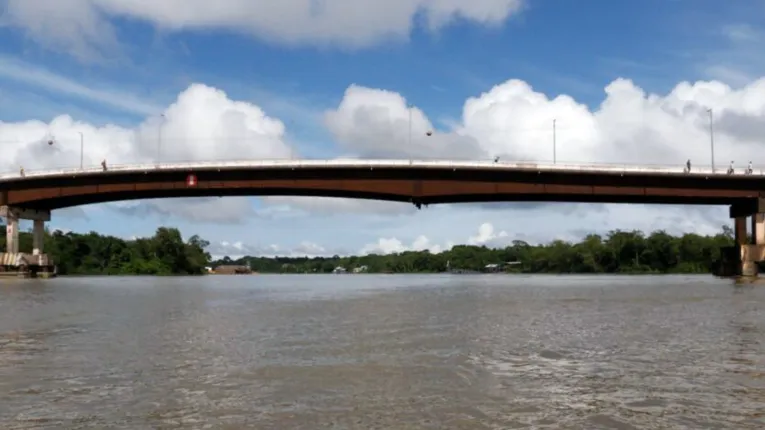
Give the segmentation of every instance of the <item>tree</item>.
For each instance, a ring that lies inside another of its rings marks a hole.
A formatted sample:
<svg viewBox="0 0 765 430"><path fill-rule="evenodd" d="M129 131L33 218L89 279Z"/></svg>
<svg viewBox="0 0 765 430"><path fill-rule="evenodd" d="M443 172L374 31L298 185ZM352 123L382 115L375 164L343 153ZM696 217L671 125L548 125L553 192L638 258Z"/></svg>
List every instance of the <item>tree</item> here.
<svg viewBox="0 0 765 430"><path fill-rule="evenodd" d="M673 236L663 231L656 231L647 236L641 231L610 231L603 237L599 235L588 235L579 243L556 241L548 244L532 245L522 241L515 241L508 247L495 249L479 246L458 245L441 254L432 254L428 251L411 251L388 255L342 256L307 258L295 258L279 257L272 258L247 256L236 260L226 257L210 264L236 264L249 265L256 271L267 273L329 273L338 265L350 270L363 265L367 266L368 272L415 273L429 273L446 271L448 261L451 268L472 271L481 271L489 264L498 264L521 261L520 265L507 266L508 270L532 273L709 273L720 257L720 249L733 244L731 229L724 229L721 233L712 237L693 234Z"/></svg>
<svg viewBox="0 0 765 430"><path fill-rule="evenodd" d="M206 249L210 243L195 234L185 241L177 228L160 227L152 237L127 240L91 232L86 234L54 232L45 232L45 250L55 262L60 274L77 274L194 275L204 273L206 266L229 265L247 265L256 271L267 273L331 273L336 266L342 266L349 270L363 266L371 273L432 273L446 271L448 261L450 269L481 271L489 264L520 262L520 265L508 266L508 270L535 273L710 273L721 256L721 249L733 245L732 229L724 228L715 236L703 236L690 233L675 237L662 230L646 235L639 231L612 231L603 236L590 234L577 243L561 241L535 245L516 240L508 247L497 249L480 246L459 245L446 252L433 254L428 251L411 251L387 255L341 256L308 258L247 256L237 259L226 257L214 263ZM31 233L23 231L20 235L21 250L31 250ZM0 246L5 248L5 237L0 234Z"/></svg>
<svg viewBox="0 0 765 430"><path fill-rule="evenodd" d="M211 256L204 250L210 244L196 235L184 242L179 230L174 228L160 227L153 237L127 240L111 236L104 236L92 231L88 234L64 233L60 231L45 232L44 245L46 252L56 264L60 274L87 274L92 275L123 274L150 275L192 275L204 273L205 266L210 264ZM23 231L20 235L20 250L31 250L31 233ZM5 237L1 237L0 246L5 247Z"/></svg>

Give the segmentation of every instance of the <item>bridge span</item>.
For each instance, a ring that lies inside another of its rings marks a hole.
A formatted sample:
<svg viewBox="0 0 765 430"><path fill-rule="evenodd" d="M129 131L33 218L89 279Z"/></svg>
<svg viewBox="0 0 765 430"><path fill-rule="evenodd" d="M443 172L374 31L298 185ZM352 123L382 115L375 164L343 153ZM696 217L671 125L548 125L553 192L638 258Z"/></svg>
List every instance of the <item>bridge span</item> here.
<svg viewBox="0 0 765 430"><path fill-rule="evenodd" d="M765 244L765 171L758 169L748 172L742 169L730 175L726 170L695 166L687 173L682 165L663 166L575 164L553 164L525 162L395 160L344 159L340 160L259 160L253 161L168 163L103 166L98 168L22 171L0 174L0 215L7 218L7 253L18 254L18 219L34 219L32 256L41 260L44 222L50 220L50 212L56 209L89 204L138 199L211 196L308 196L339 197L407 202L417 206L448 203L519 201L718 205L729 205L731 217L735 219L737 241L743 252L761 254ZM754 244L746 244L746 219L751 215Z"/></svg>

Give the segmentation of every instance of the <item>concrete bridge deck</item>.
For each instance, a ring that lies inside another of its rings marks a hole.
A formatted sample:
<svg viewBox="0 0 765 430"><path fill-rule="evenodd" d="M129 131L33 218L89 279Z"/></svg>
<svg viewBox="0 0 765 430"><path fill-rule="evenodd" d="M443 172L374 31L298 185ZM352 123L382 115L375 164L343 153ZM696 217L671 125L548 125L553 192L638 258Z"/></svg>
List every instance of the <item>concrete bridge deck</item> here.
<svg viewBox="0 0 765 430"><path fill-rule="evenodd" d="M759 197L765 188L765 174L760 170L748 175L741 170L733 175L703 167L695 168L688 174L682 166L587 165L518 162L421 160L374 160L343 159L339 160L260 160L120 165L104 168L70 169L7 173L0 176L0 205L11 205L37 210L50 210L74 206L124 200L179 197L270 195L340 197L383 200L424 204L504 201L524 201L677 204L731 204ZM186 184L189 174L194 176L194 185Z"/></svg>
<svg viewBox="0 0 765 430"><path fill-rule="evenodd" d="M738 249L733 253L741 256L743 263L732 262L740 271L752 270L752 263L765 257L765 169L755 168L749 173L744 166L728 175L726 166L714 170L708 166L694 166L690 172L685 172L684 165L655 165L589 164L439 160L366 160L356 159L302 160L254 160L132 164L80 169L76 168L0 173L0 208L8 220L8 253L18 253L18 219L35 220L32 255L42 255L43 224L50 219L50 211L67 207L124 200L179 197L271 195L341 197L409 202L419 207L429 204L502 201L526 201L730 205ZM752 215L753 244L746 244L746 219Z"/></svg>

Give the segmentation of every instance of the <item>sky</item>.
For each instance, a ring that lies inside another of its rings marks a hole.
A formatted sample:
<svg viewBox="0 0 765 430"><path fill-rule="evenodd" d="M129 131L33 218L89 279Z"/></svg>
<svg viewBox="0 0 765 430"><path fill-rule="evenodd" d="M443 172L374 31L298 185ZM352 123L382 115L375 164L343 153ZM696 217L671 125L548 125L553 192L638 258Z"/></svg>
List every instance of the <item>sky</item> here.
<svg viewBox="0 0 765 430"><path fill-rule="evenodd" d="M765 124L765 0L586 0L574 2L550 0L219 0L0 0L0 172L79 166L81 142L85 165L95 166L104 158L111 164L202 160L371 158L378 159L487 159L552 161L554 120L558 163L682 165L689 157L698 166L711 164L710 119L714 121L715 163L764 166ZM409 204L345 199L258 196L117 202L55 211L49 228L66 231L97 232L127 238L149 236L160 226L177 226L187 238L196 233L209 241L212 255L339 255L428 249L436 253L457 244L504 246L516 239L538 244L558 239L574 241L590 233L604 234L613 229L713 234L730 221L726 207L577 204L471 204L432 206L419 211Z"/></svg>

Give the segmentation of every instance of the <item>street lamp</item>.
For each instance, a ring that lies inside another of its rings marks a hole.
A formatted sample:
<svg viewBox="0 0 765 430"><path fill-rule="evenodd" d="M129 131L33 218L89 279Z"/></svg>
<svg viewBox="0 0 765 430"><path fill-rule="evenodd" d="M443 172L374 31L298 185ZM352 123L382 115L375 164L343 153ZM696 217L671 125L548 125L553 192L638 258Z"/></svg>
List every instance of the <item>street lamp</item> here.
<svg viewBox="0 0 765 430"><path fill-rule="evenodd" d="M714 129L713 122L714 124L713 113L713 108L709 108L707 111L709 115L709 124L710 138L711 154L712 172L715 173L715 169L714 146Z"/></svg>
<svg viewBox="0 0 765 430"><path fill-rule="evenodd" d="M412 106L408 104L408 113L409 117L408 130L408 144L409 148L411 148L412 130Z"/></svg>
<svg viewBox="0 0 765 430"><path fill-rule="evenodd" d="M158 131L157 154L157 167L159 167L161 160L161 155L162 133L162 129L165 122L166 117L165 114L160 114L161 120L158 127Z"/></svg>
<svg viewBox="0 0 765 430"><path fill-rule="evenodd" d="M84 166L84 136L82 132L77 132L80 136L80 169L83 170Z"/></svg>
<svg viewBox="0 0 765 430"><path fill-rule="evenodd" d="M556 131L556 119L553 119L553 163L556 164L557 162L557 152Z"/></svg>

